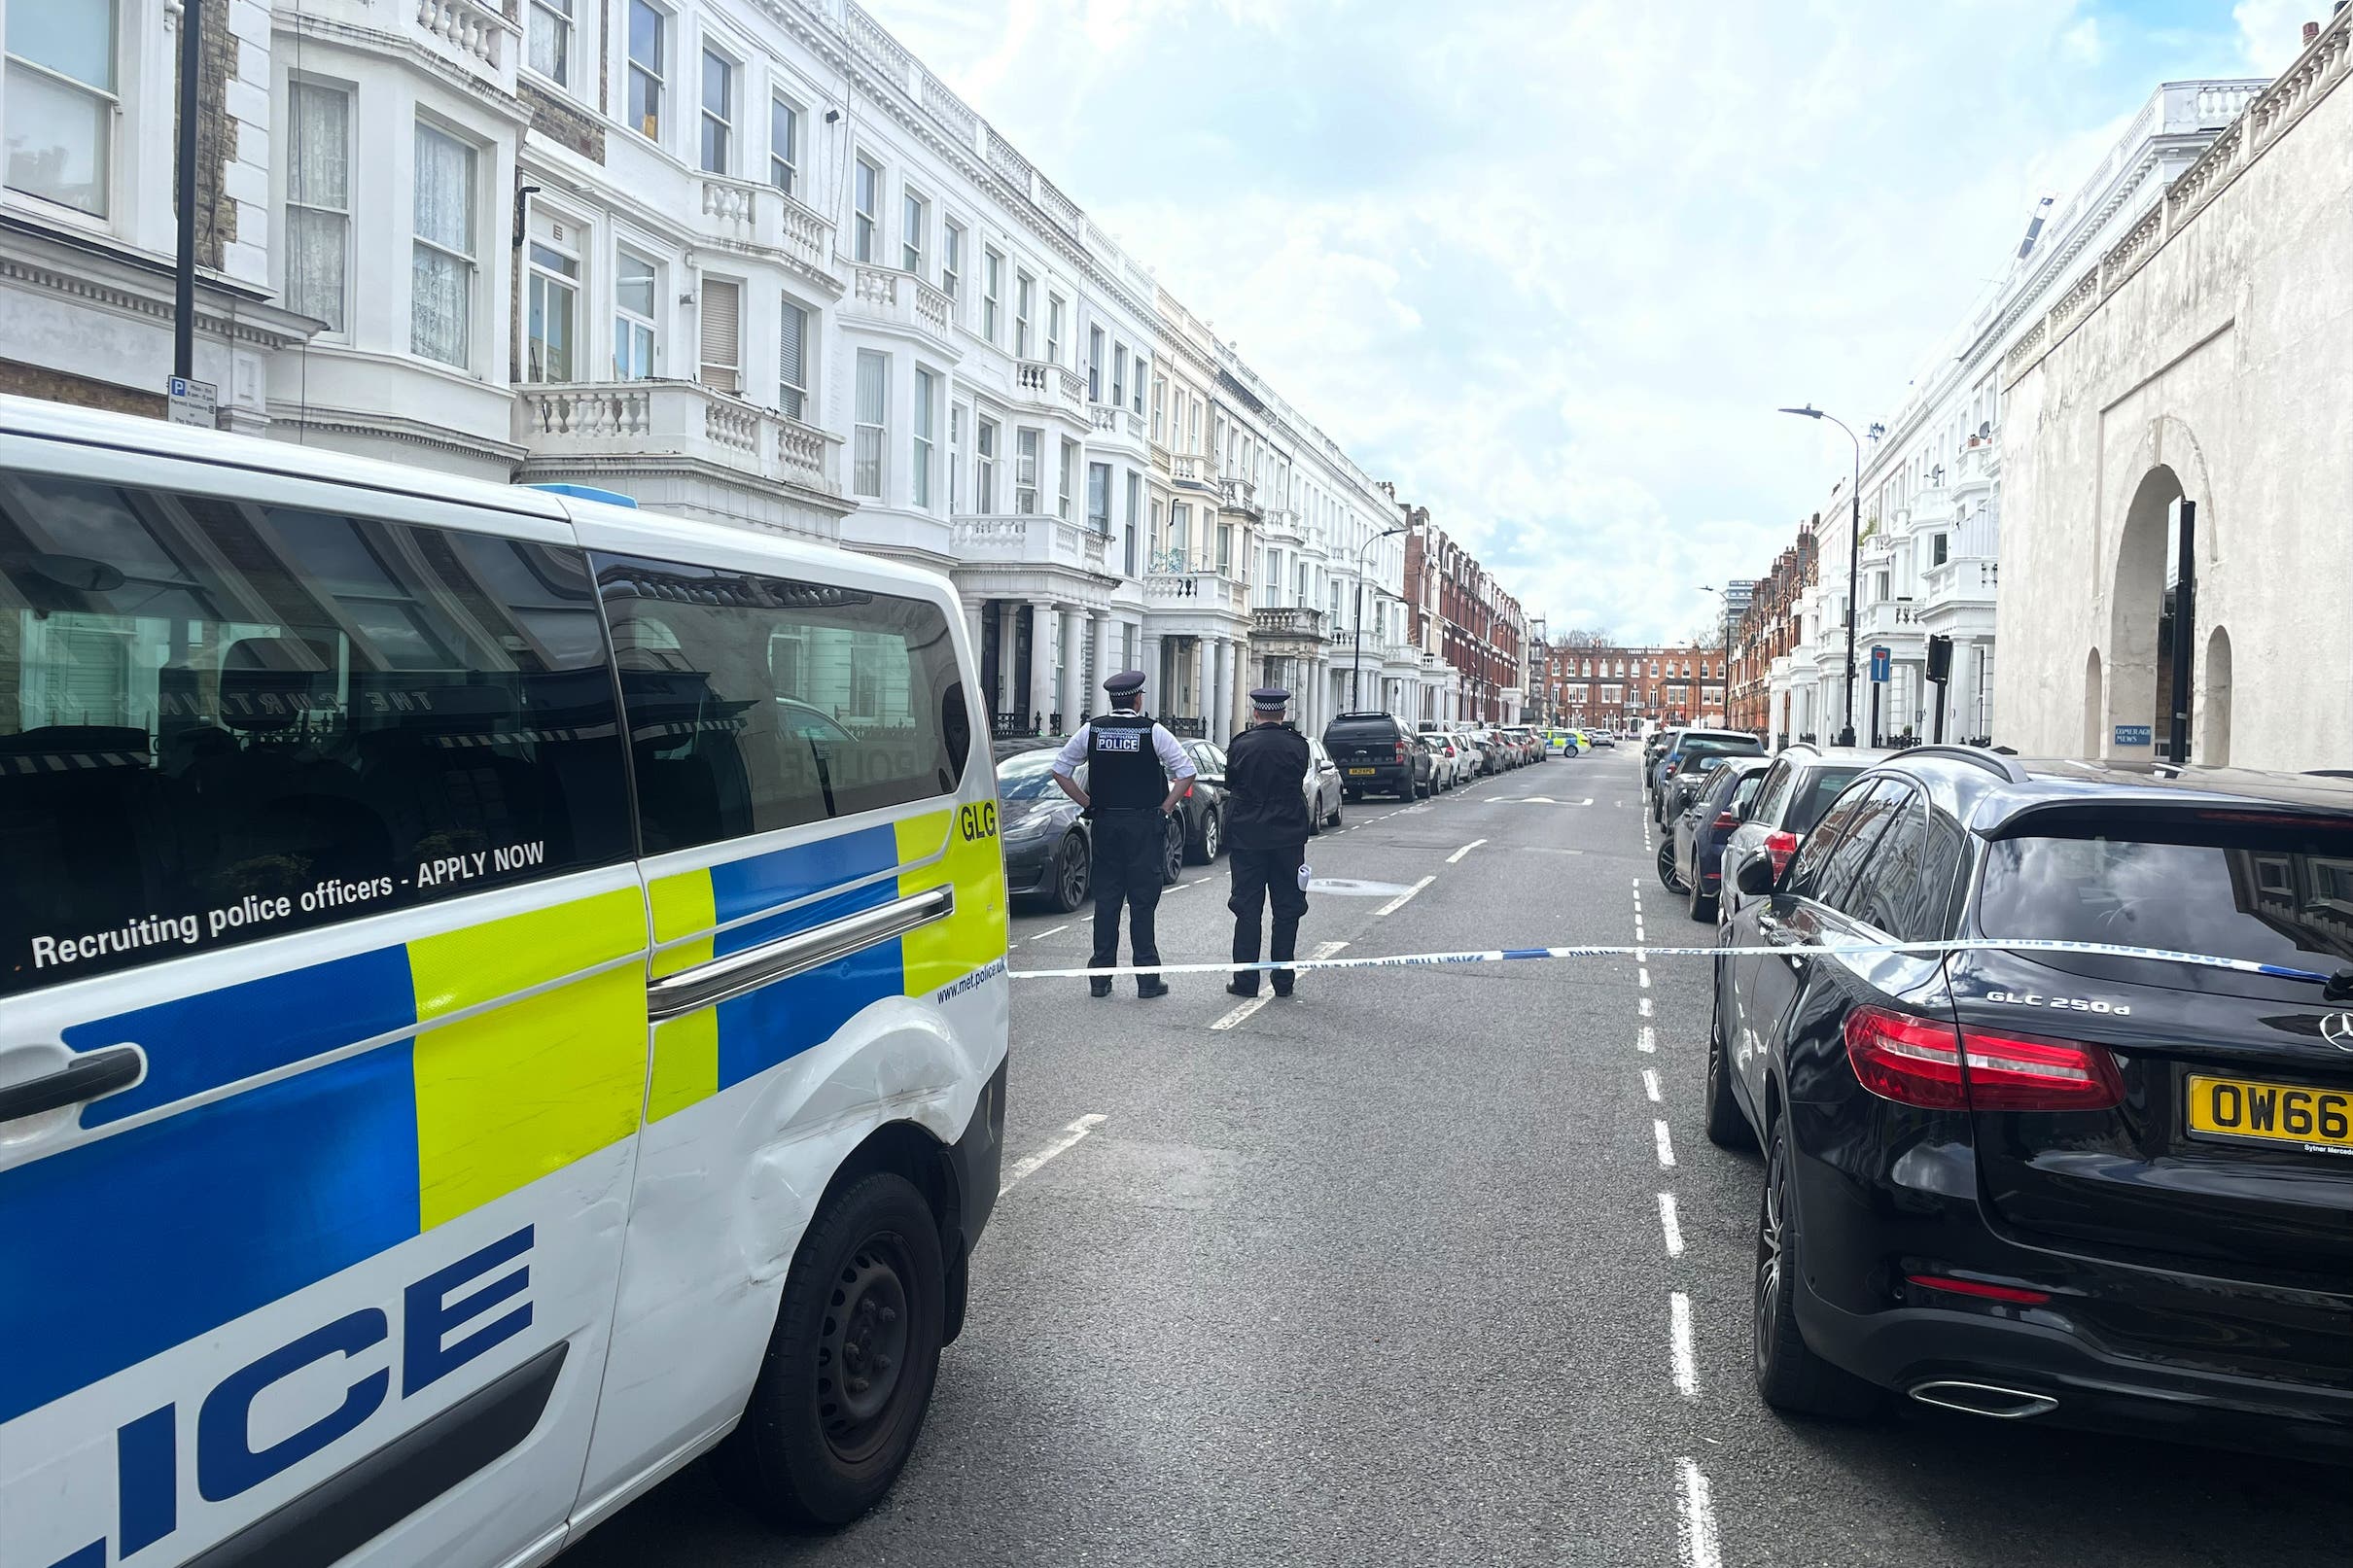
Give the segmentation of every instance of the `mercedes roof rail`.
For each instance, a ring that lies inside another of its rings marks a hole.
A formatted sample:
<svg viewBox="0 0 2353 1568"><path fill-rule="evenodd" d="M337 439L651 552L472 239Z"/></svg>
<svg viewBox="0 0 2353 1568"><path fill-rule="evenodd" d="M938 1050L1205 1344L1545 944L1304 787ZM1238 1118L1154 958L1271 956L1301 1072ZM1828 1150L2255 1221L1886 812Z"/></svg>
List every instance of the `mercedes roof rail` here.
<svg viewBox="0 0 2353 1568"><path fill-rule="evenodd" d="M1931 743L1892 753L1889 761L1921 757L1943 757L1965 762L1992 773L2011 784L2029 783L2029 774L2010 757L1980 748L1955 744Z"/></svg>

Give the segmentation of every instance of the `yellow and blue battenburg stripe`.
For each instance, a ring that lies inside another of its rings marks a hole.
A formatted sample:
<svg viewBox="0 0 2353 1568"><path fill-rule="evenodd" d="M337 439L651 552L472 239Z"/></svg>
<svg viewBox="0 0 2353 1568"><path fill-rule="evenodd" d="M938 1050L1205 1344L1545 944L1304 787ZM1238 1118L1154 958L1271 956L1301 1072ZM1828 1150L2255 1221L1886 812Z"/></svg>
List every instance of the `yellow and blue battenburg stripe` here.
<svg viewBox="0 0 2353 1568"><path fill-rule="evenodd" d="M993 829L966 831L966 813L943 809L823 841L658 879L650 885L658 977L945 885L956 888L956 907L949 917L847 958L658 1027L646 1114L650 1123L674 1114L826 1040L861 1009L886 997L929 995L1005 954L1006 917L1001 856ZM794 899L792 906L768 917L760 913Z"/></svg>
<svg viewBox="0 0 2353 1568"><path fill-rule="evenodd" d="M390 1041L0 1172L0 1345L1 1423L347 1269L631 1135L641 1121L669 1115L821 1043L865 1005L888 996L929 994L1003 957L1006 925L1001 862L993 831L961 832L959 811L946 810L657 881L650 890L659 975L946 883L959 890L953 916L824 968L662 1026L649 1072L646 978L647 902L630 887L85 1023L64 1033L76 1051L135 1041L150 1057L142 1084L84 1109L84 1126L102 1127L376 1039Z"/></svg>

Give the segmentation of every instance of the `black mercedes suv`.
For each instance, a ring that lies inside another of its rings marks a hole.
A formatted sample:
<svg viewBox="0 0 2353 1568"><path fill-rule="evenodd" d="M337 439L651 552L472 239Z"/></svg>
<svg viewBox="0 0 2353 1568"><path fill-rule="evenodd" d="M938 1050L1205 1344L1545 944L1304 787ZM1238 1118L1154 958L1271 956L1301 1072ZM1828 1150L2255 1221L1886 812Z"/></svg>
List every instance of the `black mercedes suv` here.
<svg viewBox="0 0 2353 1568"><path fill-rule="evenodd" d="M1865 1414L1890 1390L1976 1414L2353 1457L2353 785L2329 778L2208 769L2030 762L1959 747L1928 747L1896 755L1863 773L1840 795L1778 875L1766 855L1740 867L1748 897L1721 927L1727 946L1763 948L1769 956L1718 958L1704 1098L1710 1137L1765 1149L1754 1281L1754 1376L1769 1405L1817 1414ZM2243 960L2233 969L2160 958L1995 948L1930 956L1834 951L1891 940L2070 940Z"/></svg>

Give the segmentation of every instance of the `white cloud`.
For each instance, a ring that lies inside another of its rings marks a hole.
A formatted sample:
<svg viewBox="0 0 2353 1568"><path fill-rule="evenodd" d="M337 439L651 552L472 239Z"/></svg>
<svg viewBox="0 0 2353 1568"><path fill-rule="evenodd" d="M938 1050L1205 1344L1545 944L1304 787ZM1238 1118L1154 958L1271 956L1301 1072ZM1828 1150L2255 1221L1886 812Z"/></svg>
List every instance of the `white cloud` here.
<svg viewBox="0 0 2353 1568"><path fill-rule="evenodd" d="M1844 437L1774 414L1776 405L1810 401L1862 425L1899 402L1907 380L2005 263L2037 194L2071 190L2171 62L2137 65L2130 29L2074 0L1996 0L1888 13L1824 0L1735 8L1668 8L1638 0L1492 0L1445 6L1399 0L873 0L888 23L1352 456L1478 549L1552 625L1605 624L1633 638L1680 635L1706 615L1698 584L1763 573L1852 457ZM2240 28L2272 0L2242 0Z"/></svg>
<svg viewBox="0 0 2353 1568"><path fill-rule="evenodd" d="M2301 24L2325 14L2333 0L2238 0L2231 12L2247 64L2262 74L2276 74L2302 52Z"/></svg>

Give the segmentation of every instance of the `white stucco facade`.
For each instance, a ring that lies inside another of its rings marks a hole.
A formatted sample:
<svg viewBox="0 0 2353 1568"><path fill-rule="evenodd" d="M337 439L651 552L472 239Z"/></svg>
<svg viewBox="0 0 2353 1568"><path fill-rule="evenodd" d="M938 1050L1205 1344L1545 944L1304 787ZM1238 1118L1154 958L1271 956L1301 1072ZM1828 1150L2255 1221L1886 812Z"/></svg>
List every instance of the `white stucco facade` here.
<svg viewBox="0 0 2353 1568"><path fill-rule="evenodd" d="M2353 647L2343 635L2353 574L2353 448L2343 417L2353 391L2353 92L2345 89L2353 14L2340 10L2289 68L2013 349L2005 366L2008 417L2002 458L2009 493L2000 539L2007 577L1998 609L2003 740L2025 752L2133 758L2161 754L2169 715L2160 645L2175 557L2168 532L2177 500L2195 503L2191 760L2293 769L2345 766L2353 754Z"/></svg>

